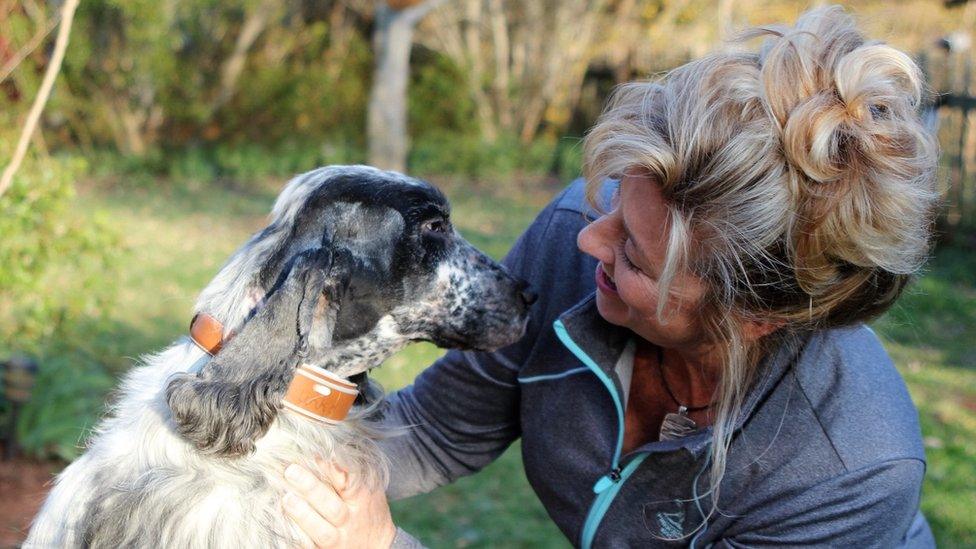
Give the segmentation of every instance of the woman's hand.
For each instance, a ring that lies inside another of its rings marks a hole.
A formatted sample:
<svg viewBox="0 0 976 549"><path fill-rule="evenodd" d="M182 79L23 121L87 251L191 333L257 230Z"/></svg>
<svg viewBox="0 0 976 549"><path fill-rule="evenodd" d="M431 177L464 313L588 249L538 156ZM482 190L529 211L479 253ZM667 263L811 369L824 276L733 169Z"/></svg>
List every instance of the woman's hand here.
<svg viewBox="0 0 976 549"><path fill-rule="evenodd" d="M284 498L284 508L287 514L311 539L316 547L369 548L386 548L391 546L396 533L385 494L382 490L372 492L363 487L353 491L347 491L347 473L336 466L319 462L319 468L325 478L330 480L331 484L321 481L315 474L296 464L289 465L285 472L285 477L291 489Z"/></svg>

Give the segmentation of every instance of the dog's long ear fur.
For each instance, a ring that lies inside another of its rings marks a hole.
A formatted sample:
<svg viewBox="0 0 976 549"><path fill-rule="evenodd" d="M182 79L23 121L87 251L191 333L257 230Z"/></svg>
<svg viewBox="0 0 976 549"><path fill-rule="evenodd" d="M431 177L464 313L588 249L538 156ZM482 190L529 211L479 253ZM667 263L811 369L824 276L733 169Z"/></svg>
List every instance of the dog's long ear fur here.
<svg viewBox="0 0 976 549"><path fill-rule="evenodd" d="M256 441L267 431L281 407L282 400L299 361L305 356L309 345L328 345L328 336L317 335L316 341L309 341L313 325L334 317L337 300L349 278L348 262L324 247L299 254L268 293L264 305L243 326L235 337L197 374L178 374L169 382L166 395L176 430L202 452L230 457L243 455L253 451ZM316 332L329 332L316 327Z"/></svg>

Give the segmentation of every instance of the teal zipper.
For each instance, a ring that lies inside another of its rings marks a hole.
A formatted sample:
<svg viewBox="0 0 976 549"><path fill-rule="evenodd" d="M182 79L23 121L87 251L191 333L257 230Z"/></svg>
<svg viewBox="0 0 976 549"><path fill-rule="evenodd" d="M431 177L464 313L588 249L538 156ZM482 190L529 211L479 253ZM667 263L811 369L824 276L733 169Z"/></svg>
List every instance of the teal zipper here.
<svg viewBox="0 0 976 549"><path fill-rule="evenodd" d="M556 320L553 326L558 338L581 362L589 368L604 385L612 397L618 417L618 436L611 463L611 471L596 481L592 489L596 496L588 512L581 535L580 546L584 549L590 549L597 530L603 518L623 484L633 473L647 456L646 452L638 455L621 469L620 462L624 433L624 408L613 381L607 375L572 339L561 320Z"/></svg>

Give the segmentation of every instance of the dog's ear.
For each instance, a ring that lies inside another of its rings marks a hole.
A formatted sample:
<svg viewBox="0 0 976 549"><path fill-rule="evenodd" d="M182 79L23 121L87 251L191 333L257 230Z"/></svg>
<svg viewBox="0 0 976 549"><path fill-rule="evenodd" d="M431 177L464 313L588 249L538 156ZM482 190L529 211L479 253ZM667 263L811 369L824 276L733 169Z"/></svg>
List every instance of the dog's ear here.
<svg viewBox="0 0 976 549"><path fill-rule="evenodd" d="M298 254L269 292L264 305L198 374L179 374L168 383L166 397L177 431L204 453L237 457L253 451L255 443L267 431L281 407L282 400L299 361L306 355L310 346L328 346L339 297L349 278L348 257L321 248Z"/></svg>

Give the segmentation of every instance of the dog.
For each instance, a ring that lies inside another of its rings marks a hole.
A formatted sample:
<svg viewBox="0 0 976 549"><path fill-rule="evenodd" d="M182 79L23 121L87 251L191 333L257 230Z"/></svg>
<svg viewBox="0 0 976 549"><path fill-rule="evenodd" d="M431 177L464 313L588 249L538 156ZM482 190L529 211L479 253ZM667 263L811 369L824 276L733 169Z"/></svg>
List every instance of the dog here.
<svg viewBox="0 0 976 549"><path fill-rule="evenodd" d="M314 470L316 459L333 460L349 470L350 479L375 489L387 483L386 463L375 441L385 434L375 426L381 393L364 375L409 342L425 340L446 348L492 350L514 342L524 334L533 297L526 285L464 240L452 226L447 200L436 188L421 180L364 166L330 166L293 178L275 202L268 225L236 251L198 298L195 312L218 320L219 348L208 349L196 339L183 338L158 354L148 356L122 380L116 404L95 431L84 454L61 473L33 525L24 547L305 547L311 542L283 513L279 504L286 488L280 472L293 461ZM316 421L289 407L286 395L298 369L307 367L342 384L351 377L360 394L349 418L336 422Z"/></svg>

